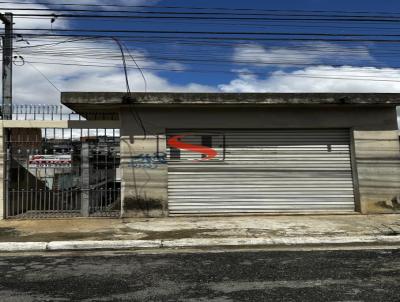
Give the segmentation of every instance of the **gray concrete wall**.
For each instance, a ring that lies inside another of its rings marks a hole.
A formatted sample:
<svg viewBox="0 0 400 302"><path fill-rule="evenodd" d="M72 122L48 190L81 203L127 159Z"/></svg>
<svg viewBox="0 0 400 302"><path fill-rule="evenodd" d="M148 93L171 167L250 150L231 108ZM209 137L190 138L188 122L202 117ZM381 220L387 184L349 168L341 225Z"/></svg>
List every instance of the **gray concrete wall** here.
<svg viewBox="0 0 400 302"><path fill-rule="evenodd" d="M358 178L360 204L362 213L387 213L400 212L400 200L396 197L400 197L400 148L398 130L390 131L371 131L355 130L353 135L354 141L355 160Z"/></svg>
<svg viewBox="0 0 400 302"><path fill-rule="evenodd" d="M397 130L396 110L392 107L362 106L358 107L350 106L329 106L325 105L318 107L310 106L292 107L279 107L269 106L249 108L247 104L241 107L225 107L213 108L202 106L181 108L183 107L155 108L145 108L137 107L148 131L165 131L165 127L171 129L193 128L302 128L349 128L353 127L358 129L375 130ZM142 130L134 120L130 111L127 108L123 115L126 119L121 123L125 126L127 123L132 133L142 134Z"/></svg>
<svg viewBox="0 0 400 302"><path fill-rule="evenodd" d="M213 129L217 128L248 129L298 128L348 128L354 131L354 158L356 190L359 197L356 205L357 209L365 213L395 212L396 208L392 201L400 192L400 152L397 131L397 119L395 107L369 106L347 106L277 107L269 106L265 107L251 108L247 106L239 107L212 108L203 106L191 107L148 108L138 106L137 110L146 128L147 138L143 138L143 131L134 117L132 110L127 108L121 112L121 131L122 137L121 146L123 190L123 206L124 216L161 216L167 214L167 192L168 174L166 165L159 165L153 169L141 167L133 167L129 163L133 157L143 154L152 154L156 152L164 152L166 147L165 136L167 129Z"/></svg>
<svg viewBox="0 0 400 302"><path fill-rule="evenodd" d="M138 135L132 136L123 131L121 137L121 166L122 180L121 189L122 193L121 197L122 203L122 217L159 217L167 215L167 166L165 161L166 141L165 135L152 135L140 136Z"/></svg>
<svg viewBox="0 0 400 302"><path fill-rule="evenodd" d="M5 183L4 178L6 170L5 172L6 166L5 168L6 153L5 146L4 148L5 143L5 139L4 135L5 129L2 127L0 127L0 220L4 219L5 217L6 206L5 185Z"/></svg>

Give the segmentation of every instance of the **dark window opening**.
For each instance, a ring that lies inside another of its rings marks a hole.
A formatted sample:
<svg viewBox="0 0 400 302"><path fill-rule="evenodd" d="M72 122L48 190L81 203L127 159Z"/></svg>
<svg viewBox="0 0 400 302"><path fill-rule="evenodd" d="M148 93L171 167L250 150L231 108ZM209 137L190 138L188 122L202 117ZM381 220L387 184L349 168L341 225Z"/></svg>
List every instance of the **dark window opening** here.
<svg viewBox="0 0 400 302"><path fill-rule="evenodd" d="M201 138L201 142L202 146L203 146L207 147L212 148L212 136L210 135L202 135ZM204 158L207 156L203 154L202 157L203 158Z"/></svg>
<svg viewBox="0 0 400 302"><path fill-rule="evenodd" d="M181 154L180 149L174 148L170 148L170 159L173 160L179 160L181 156Z"/></svg>
<svg viewBox="0 0 400 302"><path fill-rule="evenodd" d="M201 137L202 143L202 145L210 148L212 147L212 136L210 135L204 135Z"/></svg>

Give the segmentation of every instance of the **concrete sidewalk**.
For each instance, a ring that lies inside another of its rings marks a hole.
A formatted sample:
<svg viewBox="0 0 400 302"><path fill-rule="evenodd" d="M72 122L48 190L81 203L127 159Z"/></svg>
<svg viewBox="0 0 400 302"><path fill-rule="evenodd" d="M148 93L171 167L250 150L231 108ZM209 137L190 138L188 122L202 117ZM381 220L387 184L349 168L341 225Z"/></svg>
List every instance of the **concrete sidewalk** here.
<svg viewBox="0 0 400 302"><path fill-rule="evenodd" d="M305 245L358 244L400 244L400 215L312 215L302 216L258 216L236 217L178 217L150 219L139 218L135 219L69 219L47 220L9 220L0 222L0 251L66 250L87 249L112 249L135 248L236 246Z"/></svg>

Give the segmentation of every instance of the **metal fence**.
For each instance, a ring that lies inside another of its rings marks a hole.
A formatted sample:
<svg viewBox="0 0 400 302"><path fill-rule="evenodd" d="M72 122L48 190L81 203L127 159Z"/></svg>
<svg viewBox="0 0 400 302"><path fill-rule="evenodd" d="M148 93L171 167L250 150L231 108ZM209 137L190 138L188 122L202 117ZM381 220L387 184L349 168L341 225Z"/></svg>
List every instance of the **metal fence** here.
<svg viewBox="0 0 400 302"><path fill-rule="evenodd" d="M121 204L119 165L120 161L120 138L119 129L102 129L10 128L8 132L6 142L6 175L5 179L7 206L5 215L9 218L38 218L84 216L119 216Z"/></svg>

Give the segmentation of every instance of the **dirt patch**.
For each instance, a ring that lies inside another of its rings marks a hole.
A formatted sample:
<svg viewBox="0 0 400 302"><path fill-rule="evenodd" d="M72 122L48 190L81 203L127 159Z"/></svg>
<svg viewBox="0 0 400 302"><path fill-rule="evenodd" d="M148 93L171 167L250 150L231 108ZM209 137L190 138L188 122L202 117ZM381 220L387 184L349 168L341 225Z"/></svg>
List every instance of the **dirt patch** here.
<svg viewBox="0 0 400 302"><path fill-rule="evenodd" d="M127 211L137 211L148 212L151 210L163 210L163 205L164 201L160 199L146 198L133 198L129 197L124 199L124 210Z"/></svg>
<svg viewBox="0 0 400 302"><path fill-rule="evenodd" d="M102 240L109 240L113 239L113 233L87 233L83 232L75 233L60 233L39 233L23 235L19 234L11 233L7 236L0 236L0 242L39 242L58 241L79 240L95 240L99 238Z"/></svg>
<svg viewBox="0 0 400 302"><path fill-rule="evenodd" d="M160 239L164 240L173 239L197 238L202 238L211 237L213 236L198 236L203 233L215 232L218 230L212 229L185 229L185 230L161 231L146 231L146 236L141 239L148 240L153 240ZM217 237L219 236L214 236Z"/></svg>
<svg viewBox="0 0 400 302"><path fill-rule="evenodd" d="M380 225L382 226L376 227L377 232L382 235L389 236L396 236L400 235L400 224L393 224L389 225L385 224Z"/></svg>
<svg viewBox="0 0 400 302"><path fill-rule="evenodd" d="M6 227L4 228L0 228L0 240L1 242L3 238L16 237L20 236L20 232L17 230L13 228ZM3 240L6 241L8 240Z"/></svg>

